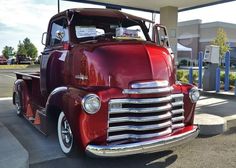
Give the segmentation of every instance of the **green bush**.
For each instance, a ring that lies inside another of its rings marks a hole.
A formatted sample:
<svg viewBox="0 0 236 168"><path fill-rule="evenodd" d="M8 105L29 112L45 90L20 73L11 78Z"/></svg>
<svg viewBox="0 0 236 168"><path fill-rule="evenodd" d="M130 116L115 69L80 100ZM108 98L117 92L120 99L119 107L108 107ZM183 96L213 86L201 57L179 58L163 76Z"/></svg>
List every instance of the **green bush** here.
<svg viewBox="0 0 236 168"><path fill-rule="evenodd" d="M230 85L235 85L236 78L236 74L234 73L230 73L229 76L229 81ZM223 72L221 72L220 76L220 80L221 80L223 84L225 80L225 73Z"/></svg>
<svg viewBox="0 0 236 168"><path fill-rule="evenodd" d="M236 78L236 74L230 73L229 76L229 81L230 85L235 85Z"/></svg>
<svg viewBox="0 0 236 168"><path fill-rule="evenodd" d="M177 73L177 80L183 82L184 83L188 83L188 71L184 70L178 70Z"/></svg>
<svg viewBox="0 0 236 168"><path fill-rule="evenodd" d="M177 73L177 80L178 80L184 83L189 83L188 78L189 80L189 71L187 70L178 70ZM233 86L235 85L236 77L236 73L231 72L229 76L229 79L230 85L234 85ZM197 83L198 81L198 71L193 71L193 79L194 83ZM224 71L223 73L222 71L220 74L220 79L222 83L224 83L225 75Z"/></svg>

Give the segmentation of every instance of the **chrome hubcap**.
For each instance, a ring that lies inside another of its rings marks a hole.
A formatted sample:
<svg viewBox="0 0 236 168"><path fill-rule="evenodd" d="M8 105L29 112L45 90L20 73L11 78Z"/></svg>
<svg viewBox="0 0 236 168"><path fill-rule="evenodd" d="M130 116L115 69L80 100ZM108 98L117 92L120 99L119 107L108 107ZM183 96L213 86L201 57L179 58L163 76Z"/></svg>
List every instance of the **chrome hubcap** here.
<svg viewBox="0 0 236 168"><path fill-rule="evenodd" d="M64 144L67 148L71 147L73 142L73 137L71 129L68 122L65 117L64 117L61 124L61 132L62 140Z"/></svg>

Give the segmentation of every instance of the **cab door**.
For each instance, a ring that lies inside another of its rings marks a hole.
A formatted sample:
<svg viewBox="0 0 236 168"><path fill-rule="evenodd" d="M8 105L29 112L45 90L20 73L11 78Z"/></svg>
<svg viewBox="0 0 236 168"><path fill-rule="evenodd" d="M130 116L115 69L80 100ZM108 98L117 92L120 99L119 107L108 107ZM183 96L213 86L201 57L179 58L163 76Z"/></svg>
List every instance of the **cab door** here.
<svg viewBox="0 0 236 168"><path fill-rule="evenodd" d="M51 91L57 87L62 86L63 84L64 63L67 55L68 55L67 51L64 48L65 44L68 44L69 42L68 22L66 18L62 17L54 19L50 22L44 51L42 52L41 65L40 65L41 70L40 75L41 79L40 82L41 94L46 96L46 95L50 94Z"/></svg>

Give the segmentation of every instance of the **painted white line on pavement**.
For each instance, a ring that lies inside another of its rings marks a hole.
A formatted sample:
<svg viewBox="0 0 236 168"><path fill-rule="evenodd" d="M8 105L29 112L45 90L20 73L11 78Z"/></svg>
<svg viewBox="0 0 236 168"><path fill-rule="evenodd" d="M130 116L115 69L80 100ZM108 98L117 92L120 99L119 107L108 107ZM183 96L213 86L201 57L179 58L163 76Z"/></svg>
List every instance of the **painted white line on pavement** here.
<svg viewBox="0 0 236 168"><path fill-rule="evenodd" d="M3 76L11 78L16 79L16 77L8 75L1 75Z"/></svg>
<svg viewBox="0 0 236 168"><path fill-rule="evenodd" d="M2 97L4 98L0 98L0 101L8 100L12 100L12 97Z"/></svg>

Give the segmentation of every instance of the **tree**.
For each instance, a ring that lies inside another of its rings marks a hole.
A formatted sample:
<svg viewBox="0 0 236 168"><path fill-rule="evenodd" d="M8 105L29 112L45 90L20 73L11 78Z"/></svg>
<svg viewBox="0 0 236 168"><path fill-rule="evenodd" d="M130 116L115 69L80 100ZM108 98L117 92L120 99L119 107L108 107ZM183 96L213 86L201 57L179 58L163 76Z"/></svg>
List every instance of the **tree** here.
<svg viewBox="0 0 236 168"><path fill-rule="evenodd" d="M20 41L19 42L17 51L17 55L27 55L27 53L23 43Z"/></svg>
<svg viewBox="0 0 236 168"><path fill-rule="evenodd" d="M227 35L223 28L219 28L217 31L217 33L216 37L212 43L212 44L216 45L220 47L219 51L220 53L220 57L223 58L226 52L230 50L230 46L226 43L228 43L228 40Z"/></svg>
<svg viewBox="0 0 236 168"><path fill-rule="evenodd" d="M10 46L5 46L2 51L2 53L8 60L9 56L15 55L14 54L14 48Z"/></svg>
<svg viewBox="0 0 236 168"><path fill-rule="evenodd" d="M23 43L20 42L22 41L19 41L17 53L19 55L24 55L28 56L32 58L36 58L37 57L37 53L38 53L37 49L33 43L31 42L29 38L25 38L23 41Z"/></svg>

